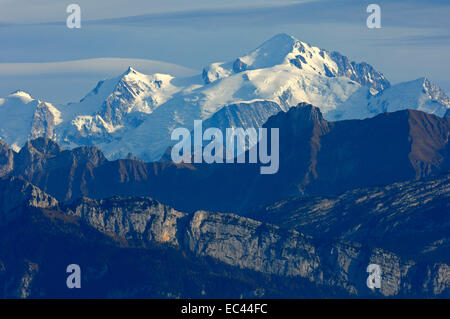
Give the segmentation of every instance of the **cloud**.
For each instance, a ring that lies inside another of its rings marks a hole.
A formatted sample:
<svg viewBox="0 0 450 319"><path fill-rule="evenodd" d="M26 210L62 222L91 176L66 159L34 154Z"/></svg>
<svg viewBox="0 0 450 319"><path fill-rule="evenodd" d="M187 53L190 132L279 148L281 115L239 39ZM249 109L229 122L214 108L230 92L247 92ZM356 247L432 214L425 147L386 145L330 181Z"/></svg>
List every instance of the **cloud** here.
<svg viewBox="0 0 450 319"><path fill-rule="evenodd" d="M278 4L282 1L274 0L228 0L224 1L202 0L194 0L190 1L180 0L126 0L77 0L73 2L81 6L83 17L88 20L126 16L131 16L141 14L196 10L208 8L238 8L244 6L264 6ZM0 0L1 9L0 12L0 21L6 22L25 23L43 23L53 21L64 21L66 16L66 8L71 2L66 1L46 0Z"/></svg>
<svg viewBox="0 0 450 319"><path fill-rule="evenodd" d="M81 60L58 62L32 63L0 63L0 76L21 75L64 74L102 74L110 76L115 76L125 71L129 65L141 72L149 74L156 73L169 73L176 76L186 76L196 74L194 70L174 64L159 61L140 59L112 58L96 58Z"/></svg>
<svg viewBox="0 0 450 319"><path fill-rule="evenodd" d="M269 5L229 7L225 8L210 8L138 15L125 17L95 20L86 22L94 24L103 24L155 26L167 26L180 25L201 28L206 26L215 28L222 26L234 26L239 27L271 24L272 25L303 23L315 24L328 23L365 25L367 16L366 7L371 2L348 0L312 0L308 1L287 2ZM450 27L449 17L450 11L450 2L433 0L425 2L418 0L407 1L385 0L377 0L381 8L383 25L394 27L446 28Z"/></svg>
<svg viewBox="0 0 450 319"><path fill-rule="evenodd" d="M45 20L42 11L48 10L56 12L53 20L59 23L8 26L0 27L0 41L3 45L0 51L0 62L31 62L75 60L109 56L143 59L163 60L200 69L209 63L231 59L247 52L277 33L283 32L291 34L304 41L326 49L339 51L357 61L366 61L397 82L426 75L439 81L448 78L448 67L442 63L442 56L447 56L450 49L449 33L450 27L450 1L392 0L363 1L345 0L321 0L297 2L277 2L273 0L229 0L225 1L197 0L188 2L183 0L149 1L139 0L125 2L121 0L78 1L82 7L82 29L70 30L65 27L65 8L48 7L54 0L27 1L15 0L9 4L29 10L29 3L47 4L40 7L34 5L36 20ZM373 2L380 4L382 12L382 29L373 30L366 28L367 5ZM114 76L123 72L125 66L117 67L110 74L98 73L102 76ZM0 82L0 91L12 87L11 80ZM22 78L33 87L37 86L25 74ZM0 16L15 16L10 12L6 13L3 6ZM85 70L91 74L95 74L95 70ZM86 88L80 78L80 87ZM37 75L33 81L41 82ZM95 83L93 75L90 84ZM23 82L24 89L28 85ZM147 14L136 15L140 12Z"/></svg>
<svg viewBox="0 0 450 319"><path fill-rule="evenodd" d="M116 77L125 71L130 66L145 74L160 73L169 73L175 76L190 76L199 72L178 65L157 61L141 59L97 58L93 59L61 62L39 63L0 63L0 97L3 97L14 91L21 89L29 93L34 97L57 104L65 104L65 103L78 100L95 87L96 83L100 80L108 78Z"/></svg>
<svg viewBox="0 0 450 319"><path fill-rule="evenodd" d="M409 36L397 37L386 39L379 40L376 45L385 46L399 46L397 45L406 46L421 46L444 47L449 47L450 41L450 34L435 35L431 34L425 35L415 35Z"/></svg>
<svg viewBox="0 0 450 319"><path fill-rule="evenodd" d="M127 24L149 26L162 26L181 25L191 27L216 27L225 25L248 26L270 24L315 23L364 24L367 17L366 6L374 1L337 0L301 0L297 1L255 0L232 0L222 1L200 0L187 1L183 0L167 0L163 1L149 0L131 0L127 1L119 0L76 0L82 9L82 18L85 23L108 24ZM449 27L450 3L446 0L408 0L377 0L376 3L381 6L383 23L388 26L409 27L436 27L440 28ZM52 0L5 0L1 2L0 22L43 23L64 23L67 15L65 10L68 3Z"/></svg>

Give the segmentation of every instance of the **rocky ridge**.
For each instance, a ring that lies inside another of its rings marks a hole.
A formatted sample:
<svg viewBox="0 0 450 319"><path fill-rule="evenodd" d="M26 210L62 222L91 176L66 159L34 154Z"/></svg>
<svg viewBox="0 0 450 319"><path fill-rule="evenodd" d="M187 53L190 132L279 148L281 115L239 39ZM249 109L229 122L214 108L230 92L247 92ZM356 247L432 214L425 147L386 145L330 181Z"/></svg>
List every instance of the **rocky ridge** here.
<svg viewBox="0 0 450 319"><path fill-rule="evenodd" d="M82 199L69 205L58 205L57 201L26 182L15 179L1 181L0 186L4 191L11 188L17 196L9 200L9 206L2 205L3 216L9 216L6 227L22 216L12 215L10 207L22 207L22 214L27 214L32 209L40 210L45 217L58 215L67 223L72 224L77 220L76 227L82 229L83 224L109 237L120 247L149 248L155 245L169 249L181 250L200 258L211 258L229 266L284 278L302 278L316 285L336 292L343 291L350 296L378 296L382 297L405 296L445 296L450 290L450 267L444 263L426 263L404 258L383 248L372 248L356 242L342 241L327 243L293 230L288 230L237 215L199 211L193 214L182 213L148 198L114 198L102 200ZM382 288L378 291L372 291L366 287L365 280L367 276L365 269L369 263L379 264L382 269Z"/></svg>

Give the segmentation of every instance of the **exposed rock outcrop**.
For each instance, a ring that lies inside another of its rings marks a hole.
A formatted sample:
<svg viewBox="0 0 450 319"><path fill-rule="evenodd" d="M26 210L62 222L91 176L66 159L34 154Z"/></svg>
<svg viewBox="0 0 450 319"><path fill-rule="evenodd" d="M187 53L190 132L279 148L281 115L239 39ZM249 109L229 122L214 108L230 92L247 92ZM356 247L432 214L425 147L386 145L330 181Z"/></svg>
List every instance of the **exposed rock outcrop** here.
<svg viewBox="0 0 450 319"><path fill-rule="evenodd" d="M448 295L450 288L450 267L446 263L421 260L420 254L416 254L416 259L410 259L380 247L374 247L368 243L344 240L328 241L306 235L295 230L286 229L237 215L199 211L193 214L185 214L148 198L123 198L117 197L103 200L81 199L68 206L61 206L52 198L30 184L17 179L0 182L2 193L9 198L1 197L1 227L6 230L17 221L31 219L36 223L34 231L47 231L46 223L55 224L57 220L62 221L62 229L71 228L72 236L81 232L83 240L98 240L93 230L103 234L115 242L112 246L145 250L159 247L165 251L179 251L196 259L210 259L232 268L251 271L269 276L275 276L284 280L305 280L318 289L328 289L332 295L395 297L404 296L422 296L432 297ZM366 286L367 266L373 263L379 265L382 271L381 289L373 291ZM30 273L30 267L26 267L26 273L17 277L22 281L16 284L24 297L32 296L31 279L39 268L38 262ZM138 261L130 260L128 271L133 271L133 267L141 267ZM23 233L23 240L27 242L28 234ZM215 267L223 267L217 265L207 270L214 272ZM19 251L27 248L18 246ZM45 245L38 246L45 251ZM267 283L261 282L262 287Z"/></svg>

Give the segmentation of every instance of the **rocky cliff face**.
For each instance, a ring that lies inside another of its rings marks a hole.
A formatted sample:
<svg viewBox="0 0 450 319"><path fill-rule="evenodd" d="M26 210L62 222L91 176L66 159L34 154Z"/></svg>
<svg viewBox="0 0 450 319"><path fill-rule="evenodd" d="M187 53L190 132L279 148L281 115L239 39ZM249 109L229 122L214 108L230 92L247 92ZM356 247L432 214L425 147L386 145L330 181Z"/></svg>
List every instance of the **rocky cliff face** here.
<svg viewBox="0 0 450 319"><path fill-rule="evenodd" d="M0 290L6 296L25 297L70 296L61 286L66 278L54 276L71 263L78 262L87 270L87 288L80 296L224 297L259 296L286 297L448 297L450 286L449 225L448 221L449 201L449 119L410 110L383 114L368 120L332 122L324 120L320 111L311 105L302 104L270 118L264 126L280 128L280 169L277 175L259 175L259 165L247 164L226 165L147 163L134 159L108 161L97 148L89 146L65 151L47 137L31 140L16 154L5 143L0 144L0 168L3 176L0 182ZM382 272L382 289L372 291L366 287L366 266L372 263L380 265ZM217 212L236 212L247 217Z"/></svg>
<svg viewBox="0 0 450 319"><path fill-rule="evenodd" d="M240 176L245 180L246 189L237 188L232 198L240 198L236 203L242 206L237 210L245 210L252 203L263 204L292 196L317 195L336 195L355 188L389 184L394 182L420 178L447 171L450 164L448 154L450 147L448 140L450 124L448 120L411 110L382 114L374 118L358 121L347 121L329 122L323 119L319 109L301 104L285 113L280 113L270 118L264 126L268 128L280 128L280 168L276 175L260 175L257 169L249 166L233 167L224 167L217 170L213 179L221 181L221 194L232 192L235 184L231 177ZM237 207L225 206L224 210L233 210ZM219 202L221 198L215 197L215 204ZM215 209L212 205L208 209Z"/></svg>
<svg viewBox="0 0 450 319"><path fill-rule="evenodd" d="M225 106L208 119L203 122L204 128L212 127L219 128L256 128L261 127L268 119L270 117L284 110L276 103L269 101L260 100L246 103L238 103Z"/></svg>
<svg viewBox="0 0 450 319"><path fill-rule="evenodd" d="M450 210L450 178L449 174L445 174L418 181L411 181L376 187L352 190L338 196L305 198L300 197L283 200L260 209L248 212L248 216L289 229L294 229L311 235L317 239L331 241L354 241L368 245L383 247L392 251L406 258L415 259L450 262L449 245L449 238L450 227L448 215Z"/></svg>
<svg viewBox="0 0 450 319"><path fill-rule="evenodd" d="M115 238L123 239L128 243L137 246L145 246L146 244L163 243L175 246L179 246L180 226L181 221L186 214L179 212L168 206L163 205L158 202L148 198L124 198L117 197L113 198L97 201L88 198L84 198L72 204L68 210L67 215L79 217L89 225L101 232Z"/></svg>
<svg viewBox="0 0 450 319"><path fill-rule="evenodd" d="M13 170L14 166L14 154L13 150L9 148L9 147L6 143L1 140L0 141L0 177L6 176L7 175Z"/></svg>
<svg viewBox="0 0 450 319"><path fill-rule="evenodd" d="M268 68L278 65L287 64L296 69L328 77L345 77L360 84L371 88L377 91L381 91L391 85L384 75L365 62L359 63L350 60L345 56L337 52L330 52L310 45L286 34L278 34L248 54L237 58L233 61L225 63L214 63L208 66L203 69L202 78L206 84L210 84L220 79L226 78L232 75L247 71Z"/></svg>
<svg viewBox="0 0 450 319"><path fill-rule="evenodd" d="M117 254L125 254L131 249L143 249L142 254L146 255L156 247L161 249L157 256L179 252L196 260L216 260L198 280L206 285L211 272L220 278L228 276L218 271L227 268L281 278L281 284L285 280L300 280L305 285L312 285L316 291L323 289L328 291L328 296L382 296L386 297L401 296L447 296L450 288L450 267L445 263L406 258L383 248L348 240L328 241L306 235L295 230L277 227L267 223L235 215L199 211L193 214L182 213L148 198L114 198L103 200L82 199L68 206L60 205L52 198L26 182L17 179L1 182L2 194L15 194L14 200L2 198L2 238L15 237L15 225L21 224L26 230L30 221L34 224L30 233L20 231L21 241L15 244L17 251L28 250L23 245L33 238L43 237L48 231L53 236L63 236L65 241L80 238L91 249L94 242L117 250ZM21 297L29 297L51 290L52 286L40 277L49 276L37 261L29 260L24 266L23 271L15 274L18 281L9 284L17 288ZM373 291L366 287L366 266L371 263L379 264L382 270L382 285L380 290ZM137 269L144 267L142 259L129 259L123 271L127 272L124 278ZM117 261L113 263L100 263L98 276L107 277ZM83 245L76 247L71 244L70 253L82 259ZM42 260L42 251L46 254L47 242L38 242L34 244ZM175 286L177 275L173 273L166 289L176 294ZM139 289L143 283L127 283L119 289ZM266 279L256 283L260 287L270 287ZM62 262L54 253L51 257L57 264ZM18 208L27 214L10 214ZM0 284L6 285L0 273ZM7 259L6 269L12 266ZM0 246L0 250L6 252L6 247Z"/></svg>
<svg viewBox="0 0 450 319"><path fill-rule="evenodd" d="M35 139L39 137L44 137L53 138L55 128L59 122L58 116L60 116L59 112L53 106L48 103L42 101L38 101L31 125L30 135L30 139Z"/></svg>
<svg viewBox="0 0 450 319"><path fill-rule="evenodd" d="M382 269L382 287L379 292L382 296L408 295L441 293L447 290L450 284L450 268L447 264L439 263L427 265L404 259L393 253L379 248L372 249L354 242L338 242L331 244L324 244L295 231L283 231L271 225L240 217L220 214L212 214L204 212L196 212L193 217L186 235L188 248L199 256L210 256L230 265L285 277L300 277L305 278L317 284L332 287L338 287L346 291L351 295L367 295L368 291L364 278L366 278L365 268L372 263L380 265ZM436 285L426 286L431 281Z"/></svg>
<svg viewBox="0 0 450 319"><path fill-rule="evenodd" d="M58 204L57 200L50 196L31 184L19 178L13 177L10 178L0 179L0 226L6 225L10 222L27 213L27 207L44 208L44 209L51 208L57 208Z"/></svg>
<svg viewBox="0 0 450 319"><path fill-rule="evenodd" d="M338 67L338 71L334 73L330 73L334 76L344 76L349 78L354 81L359 83L364 86L367 86L377 91L381 91L389 87L390 87L390 83L384 75L376 70L370 65L364 62L360 63L357 63L353 61L349 61L349 59L338 52L333 52L329 53L331 57Z"/></svg>

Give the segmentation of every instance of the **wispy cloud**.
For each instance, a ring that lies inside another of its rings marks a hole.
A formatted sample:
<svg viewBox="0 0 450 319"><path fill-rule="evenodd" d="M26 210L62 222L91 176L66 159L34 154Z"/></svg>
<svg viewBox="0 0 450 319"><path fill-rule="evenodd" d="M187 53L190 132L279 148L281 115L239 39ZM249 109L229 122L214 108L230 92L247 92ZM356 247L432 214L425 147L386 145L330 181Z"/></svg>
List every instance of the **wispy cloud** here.
<svg viewBox="0 0 450 319"><path fill-rule="evenodd" d="M448 78L449 67L441 61L450 51L450 2L446 0L362 0L320 0L279 2L275 0L195 0L191 1L179 0L129 0L76 0L82 7L82 29L70 30L65 27L65 3L54 0L15 0L1 5L0 21L46 22L45 25L3 25L0 29L0 41L3 45L0 51L0 61L6 62L57 61L85 59L100 57L128 57L168 61L198 69L211 62L232 59L247 52L277 33L284 32L317 46L342 52L357 61L366 61L384 73L393 81L403 81L425 75L438 82ZM366 27L367 5L374 2L382 7L382 29L370 30Z"/></svg>
<svg viewBox="0 0 450 319"><path fill-rule="evenodd" d="M93 88L99 80L115 77L124 72L130 66L145 74L162 73L169 73L175 76L190 76L199 72L178 65L157 61L141 59L107 58L92 59L60 62L42 63L0 63L0 98L16 90L21 89L30 93L35 97L58 104L63 104L69 102L78 100Z"/></svg>
<svg viewBox="0 0 450 319"><path fill-rule="evenodd" d="M418 35L398 37L391 38L385 39L381 39L377 41L377 45L384 46L399 46L397 45L406 46L422 46L443 47L441 46L450 47L450 34L436 35L429 34L427 35Z"/></svg>
<svg viewBox="0 0 450 319"><path fill-rule="evenodd" d="M144 73L162 73L167 72L177 76L182 76L193 75L196 71L185 67L174 64L152 60L140 59L112 58L97 58L91 59L60 62L28 63L0 63L0 76L21 75L57 74L107 74L110 76L119 74L125 71L128 66L132 66L140 71Z"/></svg>
<svg viewBox="0 0 450 319"><path fill-rule="evenodd" d="M125 17L95 20L87 22L97 24L139 25L146 26L160 26L181 25L189 27L245 26L263 25L270 24L274 25L281 24L304 23L314 24L325 23L356 24L364 24L367 17L366 8L370 2L366 1L342 0L312 0L308 1L289 2L267 5L230 7L224 8L211 8L139 15ZM384 26L401 27L446 28L450 27L450 3L446 1L428 1L412 0L408 1L384 0L377 0L382 9L382 18Z"/></svg>
<svg viewBox="0 0 450 319"><path fill-rule="evenodd" d="M207 8L212 9L223 9L247 7L270 6L296 2L313 1L317 0L240 0L194 0L190 1L180 0L126 0L78 0L74 1L82 8L84 18L88 20L110 18L128 16L133 16L141 14L153 14L199 10ZM23 23L44 23L54 21L63 21L66 14L66 7L70 2L54 0L0 0L1 9L0 12L0 21L4 22Z"/></svg>

